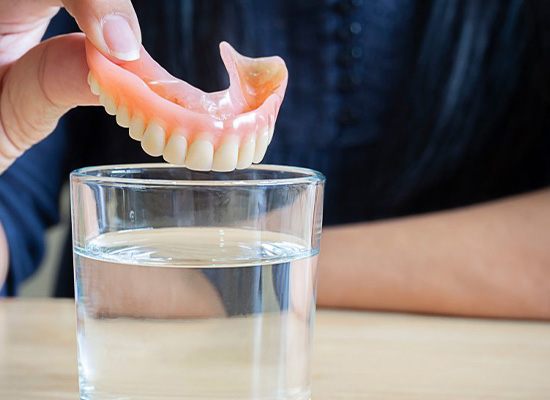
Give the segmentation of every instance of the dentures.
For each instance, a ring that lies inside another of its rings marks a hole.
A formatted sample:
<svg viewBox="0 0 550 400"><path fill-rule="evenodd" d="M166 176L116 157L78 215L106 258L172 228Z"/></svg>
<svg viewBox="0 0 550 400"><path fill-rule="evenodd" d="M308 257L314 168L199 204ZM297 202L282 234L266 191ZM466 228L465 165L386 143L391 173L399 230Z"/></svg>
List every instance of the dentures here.
<svg viewBox="0 0 550 400"><path fill-rule="evenodd" d="M191 169L203 171L229 171L247 168L253 163L261 162L273 135L275 122L286 90L288 74L284 61L280 57L250 58L240 55L228 43L222 42L220 46L221 56L229 75L230 87L222 92L206 93L171 75L150 57L142 47L140 60L117 64L106 57L87 41L86 46L87 59L90 70L88 82L93 93L99 96L99 100L109 114L116 115L116 121L120 126L128 128L130 137L140 142L145 152L152 156L162 156L169 163L184 165Z"/></svg>

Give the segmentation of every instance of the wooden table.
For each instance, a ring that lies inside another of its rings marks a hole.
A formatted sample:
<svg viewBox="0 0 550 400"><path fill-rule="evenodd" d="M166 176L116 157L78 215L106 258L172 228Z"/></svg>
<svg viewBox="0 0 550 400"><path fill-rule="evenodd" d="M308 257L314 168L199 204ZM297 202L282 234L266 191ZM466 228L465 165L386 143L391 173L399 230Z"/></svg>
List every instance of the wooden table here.
<svg viewBox="0 0 550 400"><path fill-rule="evenodd" d="M378 313L320 311L317 320L313 375L313 400L363 399L550 399L550 324L545 323L433 317ZM59 300L0 300L0 399L16 400L55 399L78 399L76 357L74 307L72 302Z"/></svg>

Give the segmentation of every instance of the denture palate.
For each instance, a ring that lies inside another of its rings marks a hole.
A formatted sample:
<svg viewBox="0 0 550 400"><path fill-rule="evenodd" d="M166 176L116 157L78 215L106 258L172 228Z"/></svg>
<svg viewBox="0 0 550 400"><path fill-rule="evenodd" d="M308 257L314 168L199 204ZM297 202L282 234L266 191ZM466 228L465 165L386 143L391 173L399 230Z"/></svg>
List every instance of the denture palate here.
<svg viewBox="0 0 550 400"><path fill-rule="evenodd" d="M239 54L226 41L220 44L221 57L228 72L230 84L228 89L218 92L206 93L181 80L174 77L152 59L142 47L140 60L118 63L105 56L87 41L86 46L87 61L90 69L88 80L91 90L96 95L108 114L115 115L118 124L129 129L130 137L140 142L145 152L152 156L162 156L168 163L184 165L190 169L205 171L229 171L247 168L253 163L261 162L273 135L275 122L286 90L288 74L284 61L279 57L250 58Z"/></svg>

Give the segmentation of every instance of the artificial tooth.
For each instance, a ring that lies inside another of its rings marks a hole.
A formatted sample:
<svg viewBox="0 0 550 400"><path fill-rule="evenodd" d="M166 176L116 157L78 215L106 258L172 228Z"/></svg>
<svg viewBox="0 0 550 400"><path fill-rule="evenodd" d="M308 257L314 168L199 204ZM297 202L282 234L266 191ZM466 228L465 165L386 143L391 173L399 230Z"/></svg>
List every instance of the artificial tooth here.
<svg viewBox="0 0 550 400"><path fill-rule="evenodd" d="M272 140L274 132L274 125L270 125L269 128L268 140L268 144L270 144Z"/></svg>
<svg viewBox="0 0 550 400"><path fill-rule="evenodd" d="M117 110L116 104L113 98L103 92L101 92L99 96L99 101L104 107L106 112L110 115L115 115L116 113L116 108Z"/></svg>
<svg viewBox="0 0 550 400"><path fill-rule="evenodd" d="M119 126L127 128L130 126L130 117L128 109L126 106L120 106L117 110L116 117L116 121Z"/></svg>
<svg viewBox="0 0 550 400"><path fill-rule="evenodd" d="M162 155L165 145L165 131L162 126L155 122L150 122L147 126L144 132L143 137L141 144L144 151L148 154L152 156L158 156Z"/></svg>
<svg viewBox="0 0 550 400"><path fill-rule="evenodd" d="M91 92L96 95L100 95L101 92L99 84L97 81L90 72L88 76L88 84L89 82Z"/></svg>
<svg viewBox="0 0 550 400"><path fill-rule="evenodd" d="M184 165L187 151L187 141L183 134L176 131L173 131L170 137L163 152L163 157L166 162L173 164L180 165Z"/></svg>
<svg viewBox="0 0 550 400"><path fill-rule="evenodd" d="M250 135L241 145L239 151L237 166L236 169L243 169L247 168L252 164L255 151L255 135Z"/></svg>
<svg viewBox="0 0 550 400"><path fill-rule="evenodd" d="M207 140L203 139L197 139L190 145L185 162L186 166L190 169L200 171L207 171L211 170L212 166L213 158L213 146L211 142Z"/></svg>
<svg viewBox="0 0 550 400"><path fill-rule="evenodd" d="M145 127L144 119L142 117L135 115L137 116L132 117L132 118L129 125L129 136L133 139L139 141L141 141L143 137L144 133Z"/></svg>
<svg viewBox="0 0 550 400"><path fill-rule="evenodd" d="M269 141L269 133L267 127L257 135L256 142L255 150L253 160L254 163L260 163L265 155Z"/></svg>
<svg viewBox="0 0 550 400"><path fill-rule="evenodd" d="M221 172L225 172L232 171L236 168L238 159L239 146L238 142L238 138L234 136L228 136L225 140L219 147L216 151L213 158L212 170Z"/></svg>

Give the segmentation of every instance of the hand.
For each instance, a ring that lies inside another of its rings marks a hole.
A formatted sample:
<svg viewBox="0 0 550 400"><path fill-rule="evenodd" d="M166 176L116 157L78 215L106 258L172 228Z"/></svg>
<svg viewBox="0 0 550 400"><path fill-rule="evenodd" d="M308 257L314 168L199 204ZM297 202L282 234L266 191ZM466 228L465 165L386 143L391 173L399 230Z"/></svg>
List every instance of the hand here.
<svg viewBox="0 0 550 400"><path fill-rule="evenodd" d="M139 58L141 35L136 15L130 0L0 0L0 174L26 150L52 132L61 116L76 105L97 105L97 98L90 91L86 81L88 72L85 55L83 34L73 34L56 37L39 43L52 17L63 7L73 16L86 36L100 51L116 60L133 60Z"/></svg>

